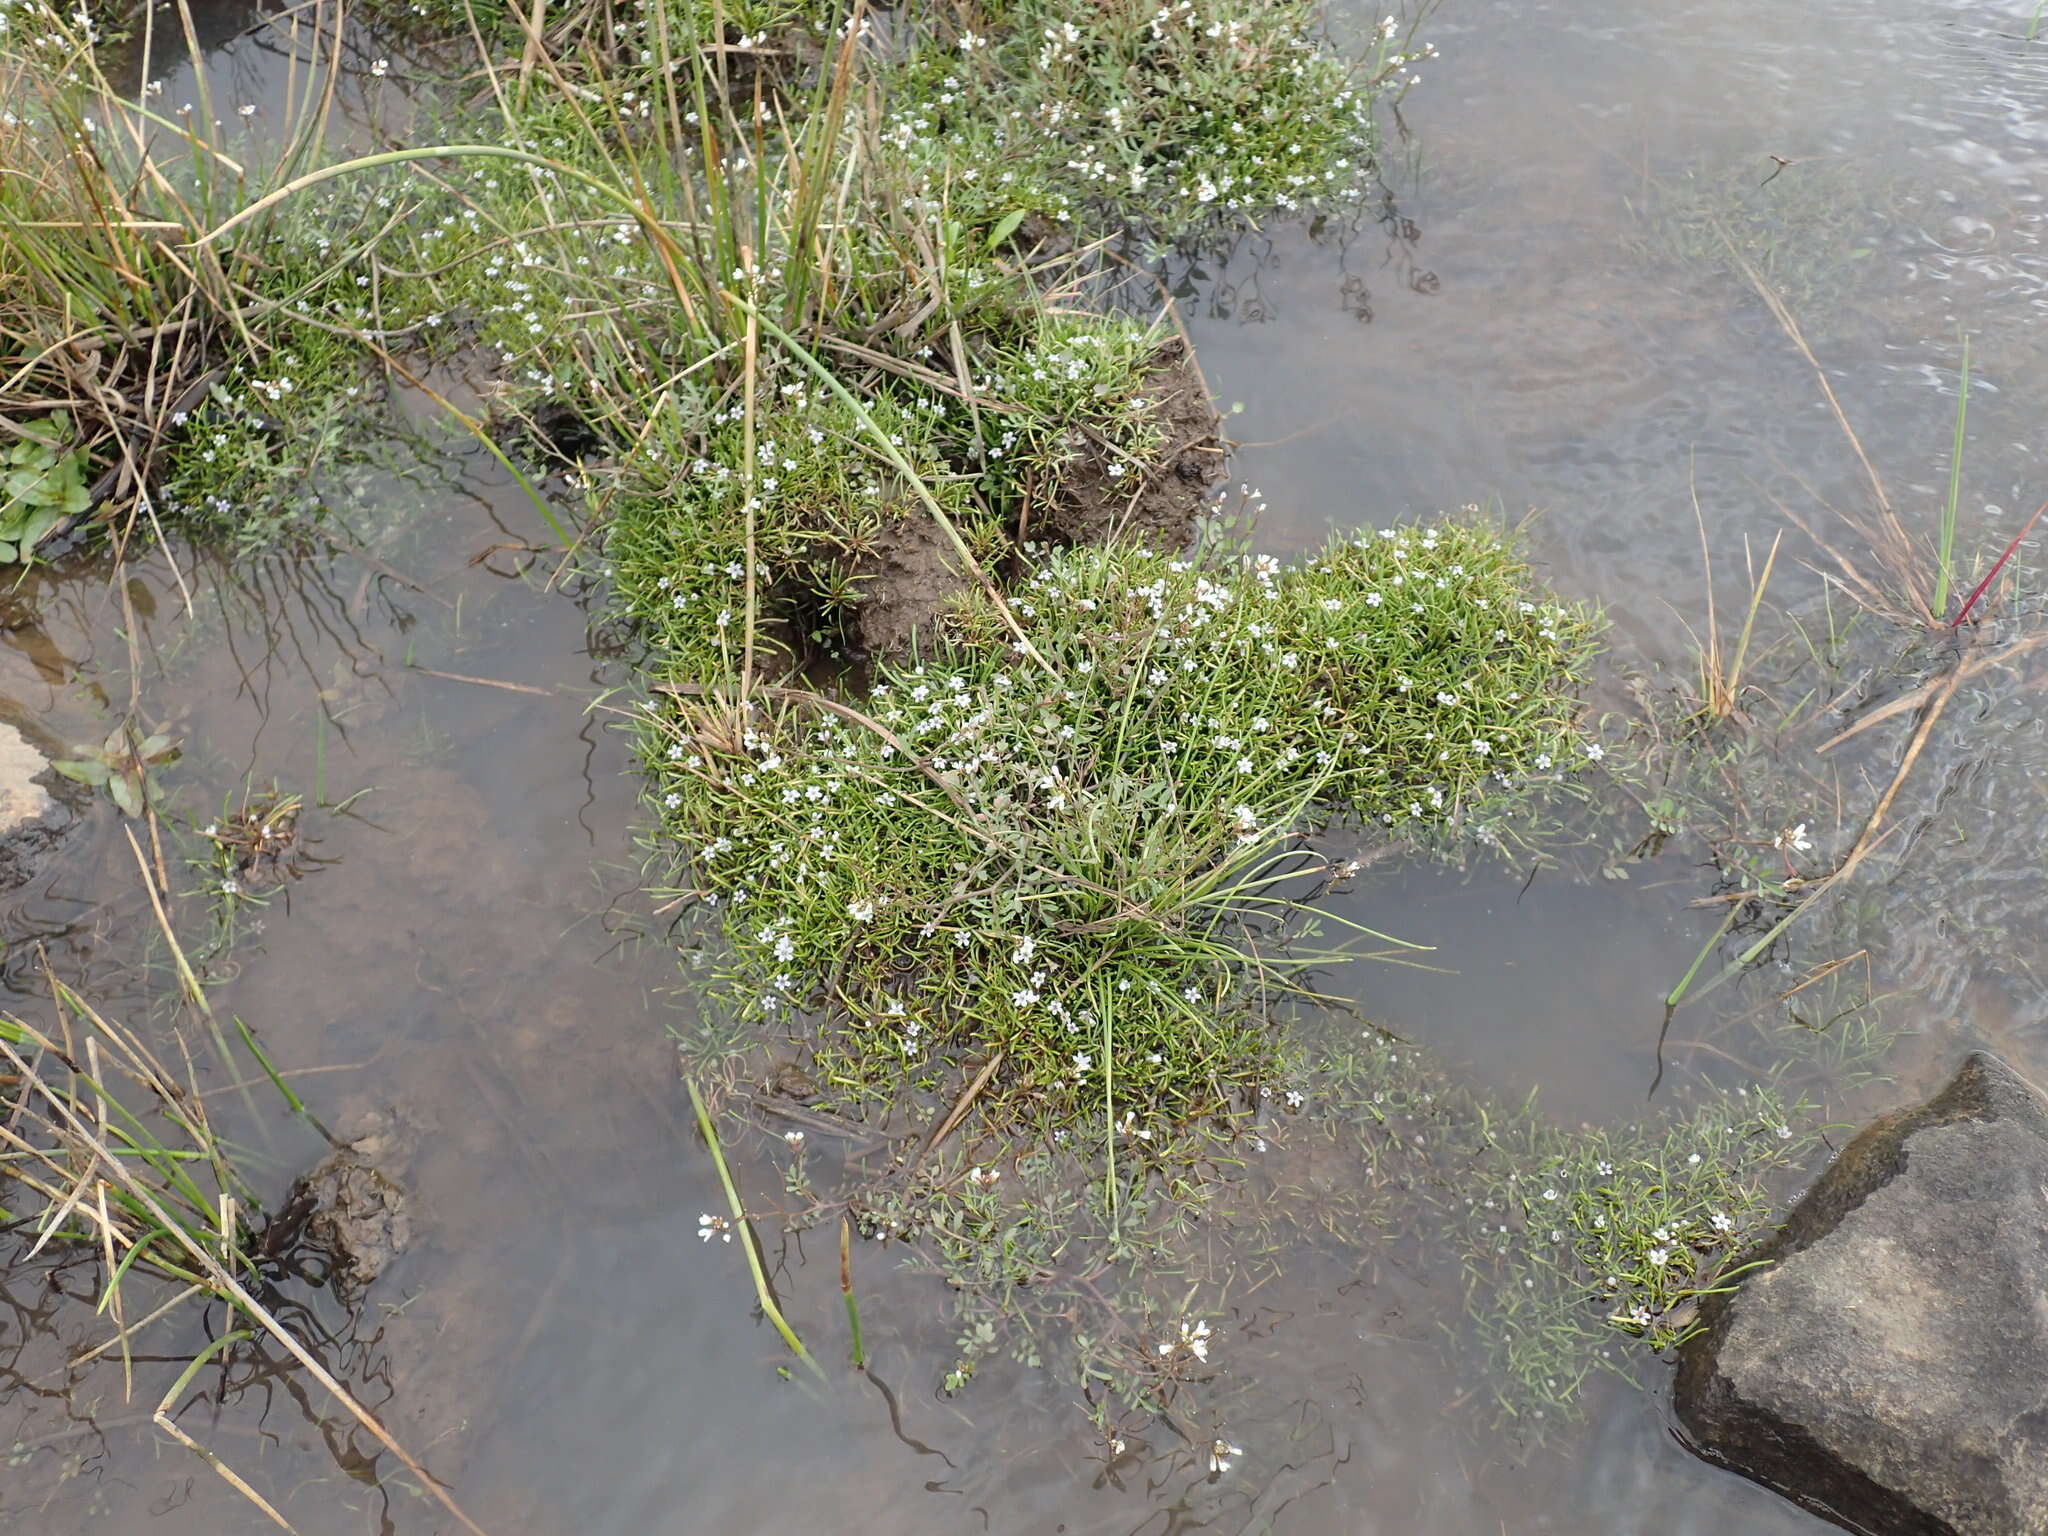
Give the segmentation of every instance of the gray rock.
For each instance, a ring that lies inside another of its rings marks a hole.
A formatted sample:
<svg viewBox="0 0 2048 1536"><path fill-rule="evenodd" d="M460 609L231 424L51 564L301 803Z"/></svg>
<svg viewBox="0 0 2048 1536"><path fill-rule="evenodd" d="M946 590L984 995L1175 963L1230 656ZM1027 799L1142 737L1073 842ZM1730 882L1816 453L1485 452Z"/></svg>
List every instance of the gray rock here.
<svg viewBox="0 0 2048 1536"><path fill-rule="evenodd" d="M1702 1312L1703 1331L1683 1348L1676 1407L1698 1453L1773 1488L1842 1526L1877 1536L2039 1536L2048 1530L2048 1100L2003 1062L1982 1052L1971 1054L1949 1085L1925 1104L1878 1119L1857 1136L1791 1213L1783 1228L1745 1259L1768 1261L1728 1296L1712 1298Z"/></svg>
<svg viewBox="0 0 2048 1536"><path fill-rule="evenodd" d="M14 726L0 721L0 893L16 889L31 879L64 835L77 823L77 817L44 786L46 781L54 782L49 759Z"/></svg>

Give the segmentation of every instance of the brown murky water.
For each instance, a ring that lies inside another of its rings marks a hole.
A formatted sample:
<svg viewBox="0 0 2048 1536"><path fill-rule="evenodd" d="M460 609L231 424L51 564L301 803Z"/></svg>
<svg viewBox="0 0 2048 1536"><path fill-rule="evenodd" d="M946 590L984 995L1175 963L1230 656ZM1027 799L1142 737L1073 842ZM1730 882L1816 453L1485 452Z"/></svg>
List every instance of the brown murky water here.
<svg viewBox="0 0 2048 1536"><path fill-rule="evenodd" d="M356 801L306 818L321 865L251 919L214 1006L249 1021L330 1122L395 1119L420 1236L352 1320L316 1294L305 1326L333 1330L324 1353L493 1535L581 1530L613 1536L710 1531L1477 1533L1811 1532L1818 1523L1690 1458L1671 1438L1661 1397L1616 1382L1596 1389L1586 1425L1539 1450L1483 1427L1437 1343L1462 1317L1456 1273L1400 1242L1361 1265L1307 1249L1227 1319L1223 1369L1243 1383L1242 1468L1217 1482L1167 1435L1111 1475L1074 1405L1037 1375L992 1370L955 1401L931 1390L948 1343L930 1284L863 1270L874 1369L818 1390L782 1379L733 1249L697 1242L695 1213L720 1208L714 1173L693 1138L666 1031L690 1027L690 997L637 885L635 779L595 700L628 674L592 640L591 613L520 546L547 542L532 510L483 463L459 454L377 497L389 512L351 535L402 581L344 553L223 570L183 557L197 615L161 560L132 572L148 703L189 748L170 783L197 818L250 782ZM1392 178L1402 220L1338 247L1284 229L1189 277L1185 312L1242 450L1234 472L1266 493L1270 548L1473 499L1538 510L1530 544L1558 587L1605 601L1623 663L1685 671L1703 608L1694 490L1723 576L1786 523L1771 496L1855 500L1860 476L1801 359L1739 276L1649 241L1642 211L1687 172L1760 182L1783 157L1786 281L1807 297L1808 335L1905 513L1930 527L1945 482L1960 325L1976 360L1961 537L1967 550L2001 547L2048 485L2032 406L2048 383L2047 39L2026 41L2033 4L1549 4L1460 0L1429 23L1444 56L1403 110L1414 161ZM1366 1009L1517 1099L1526 1090L1572 1121L1635 1117L1654 1073L1659 1000L1713 927L1703 873L1668 855L1626 883L1411 864L1362 879L1348 915L1436 946L1440 972L1356 966L1340 978ZM1898 1096L1983 1038L2048 1076L2042 911L2039 699L2024 691L1966 715L1933 747L1923 783L1949 787L1937 882L1886 870L1884 976L1921 1032L1893 1065L1909 1081L1839 1106ZM105 1336L76 1275L44 1258L0 1277L0 1529L184 1536L270 1528L209 1472L147 1428L148 1408L220 1320L178 1316L145 1338L134 1402L111 1369L66 1392L62 1362ZM180 1417L310 1532L438 1533L450 1524L294 1373L243 1368ZM7 982L22 1010L39 1008L38 953L107 1008L161 1019L168 972L125 841L107 807L4 916ZM92 567L29 579L0 630L0 694L50 739L95 740L130 679L119 592ZM780 1287L798 1330L836 1338L837 1254L817 1235L785 1245ZM318 1149L276 1126L246 1132L272 1198ZM1856 176L1855 233L1829 246L1826 174ZM251 102L275 79L247 40L221 56ZM1673 1096L1702 1087L1728 1053L1675 1052ZM1795 607L1819 590L1811 570L1787 560L1772 593ZM191 869L180 925L204 929L203 874Z"/></svg>

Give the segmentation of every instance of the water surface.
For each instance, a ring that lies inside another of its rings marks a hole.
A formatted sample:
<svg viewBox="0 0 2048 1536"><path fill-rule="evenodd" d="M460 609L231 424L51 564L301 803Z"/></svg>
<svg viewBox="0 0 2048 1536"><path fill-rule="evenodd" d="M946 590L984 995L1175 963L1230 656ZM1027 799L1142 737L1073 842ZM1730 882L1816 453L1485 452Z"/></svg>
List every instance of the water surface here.
<svg viewBox="0 0 2048 1536"><path fill-rule="evenodd" d="M585 601L558 588L534 511L470 455L380 492L387 515L350 532L379 565L334 551L223 570L180 552L196 616L161 558L132 571L149 706L189 744L173 783L192 807L271 783L354 804L307 818L322 866L261 912L214 1004L249 1021L333 1123L392 1116L407 1139L421 1237L353 1321L329 1307L330 1359L493 1533L767 1531L1444 1533L1813 1532L1818 1523L1682 1451L1660 1392L1599 1385L1584 1423L1539 1445L1491 1425L1441 1340L1464 1325L1458 1271L1414 1233L1345 1254L1306 1246L1257 1291L1227 1295L1220 1360L1243 1462L1216 1481L1169 1425L1113 1467L1070 1398L1037 1373L993 1367L955 1400L933 1390L952 1343L937 1286L860 1255L874 1367L817 1390L783 1379L734 1249L696 1240L695 1217L722 1200L687 1118L669 1034L695 1025L661 915L639 895L635 780L596 698L627 679ZM1962 536L1971 552L2002 546L2048 486L2031 408L2048 382L2042 179L2048 40L2027 42L2031 5L1544 4L1459 0L1428 23L1443 56L1403 106L1386 173L1397 214L1343 242L1281 226L1188 278L1184 312L1242 449L1233 472L1265 493L1268 548L1477 501L1521 518L1548 581L1607 605L1618 675L1687 669L1705 611L1698 519L1734 603L1744 559L1787 525L1774 497L1857 505L1862 476L1798 352L1740 275L1658 236L1692 180L1788 195L1740 204L1782 224L1781 275L1814 348L1906 517L1930 527L1945 478L1962 327L1975 357ZM1328 983L1479 1082L1572 1122L1618 1123L1646 1113L1664 994L1713 928L1710 872L1669 854L1617 881L1497 863L1376 867L1344 902L1357 921L1433 944L1429 970L1358 964ZM1954 716L1915 783L1946 796L1922 865L1881 866L1879 985L1905 993L1896 1082L1837 1097L1847 1116L1918 1090L1980 1039L2048 1078L2038 838L2039 693L2019 685ZM262 1517L146 1427L155 1393L207 1336L192 1316L162 1324L133 1403L108 1371L65 1393L61 1361L102 1338L74 1274L17 1264L0 1290L0 1440L21 1446L0 1492L0 1526L31 1533L260 1531ZM180 1417L311 1532L438 1533L449 1521L418 1495L293 1374L249 1372ZM37 952L106 1006L149 1017L170 989L126 843L107 809L6 914L7 978L23 1010L40 1008ZM110 570L32 575L0 637L0 694L49 739L96 740L130 667ZM1768 976L1677 1030L1661 1104L1739 1077L1742 1012L1768 998ZM781 1246L778 1285L800 1332L837 1338L837 1243L818 1232ZM246 37L216 57L251 102L281 103L275 68ZM1884 784L1899 744L1882 740L1835 788L1853 809ZM279 1133L258 1163L273 1198L316 1151ZM1773 597L1808 605L1819 578L1788 551ZM739 1144L743 1180L775 1180L767 1138Z"/></svg>

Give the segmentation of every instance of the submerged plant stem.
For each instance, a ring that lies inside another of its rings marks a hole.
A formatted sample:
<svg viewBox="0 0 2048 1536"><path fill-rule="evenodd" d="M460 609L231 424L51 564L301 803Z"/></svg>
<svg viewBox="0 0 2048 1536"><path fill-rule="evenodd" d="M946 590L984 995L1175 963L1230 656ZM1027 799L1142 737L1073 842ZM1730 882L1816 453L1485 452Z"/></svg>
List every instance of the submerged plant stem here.
<svg viewBox="0 0 2048 1536"><path fill-rule="evenodd" d="M686 1077L685 1081L701 1133L705 1139L740 1234L759 1302L766 1316L792 1352L822 1380L824 1373L783 1316L771 1292L754 1234L723 1155L716 1131L695 1081Z"/></svg>

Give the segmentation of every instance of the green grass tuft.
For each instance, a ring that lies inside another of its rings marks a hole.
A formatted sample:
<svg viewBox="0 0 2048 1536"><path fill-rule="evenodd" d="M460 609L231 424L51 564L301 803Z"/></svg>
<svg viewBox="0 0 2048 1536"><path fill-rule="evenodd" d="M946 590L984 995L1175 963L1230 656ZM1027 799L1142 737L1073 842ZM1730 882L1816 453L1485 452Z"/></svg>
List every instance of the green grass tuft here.
<svg viewBox="0 0 2048 1536"><path fill-rule="evenodd" d="M1185 1117L1256 1086L1271 1066L1267 991L1285 984L1285 962L1247 958L1246 937L1284 924L1300 895L1335 871L1297 849L1302 831L1341 809L1390 829L1438 829L1532 777L1553 776L1583 759L1569 694L1592 628L1584 613L1542 599L1493 530L1447 525L1343 539L1301 566L1224 553L1183 559L1113 547L1051 553L1015 591L1011 606L1058 678L1021 666L983 598L964 597L963 636L916 663L888 666L856 708L798 690L760 690L747 706L681 670L681 694L648 712L641 733L666 832L694 853L688 889L724 915L734 1005L753 1018L814 1009L830 1026L819 1060L842 1089L885 1092L956 1051L1006 1053L1000 1092L1064 1117L1101 1112L1105 1061L1114 1056L1118 1113ZM677 610L649 565L622 572L633 608L667 630L703 625L709 601ZM663 650L694 657L687 637Z"/></svg>

